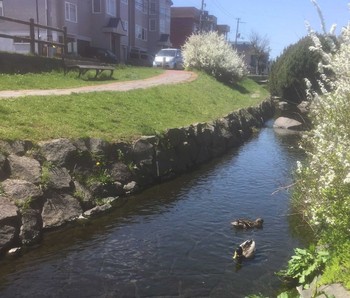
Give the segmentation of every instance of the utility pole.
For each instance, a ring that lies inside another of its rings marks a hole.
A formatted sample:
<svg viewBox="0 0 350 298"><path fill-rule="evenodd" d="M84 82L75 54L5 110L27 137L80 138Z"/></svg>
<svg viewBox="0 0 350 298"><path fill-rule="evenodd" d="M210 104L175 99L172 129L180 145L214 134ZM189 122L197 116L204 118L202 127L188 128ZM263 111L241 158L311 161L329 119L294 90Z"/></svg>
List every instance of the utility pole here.
<svg viewBox="0 0 350 298"><path fill-rule="evenodd" d="M200 19L200 31L202 34L203 26L203 20L204 10L205 4L204 0L202 0L201 3Z"/></svg>
<svg viewBox="0 0 350 298"><path fill-rule="evenodd" d="M237 22L236 29L235 42L235 46L237 49L237 42L239 35L239 24L241 23L245 23L240 21L241 20L240 18L236 18Z"/></svg>

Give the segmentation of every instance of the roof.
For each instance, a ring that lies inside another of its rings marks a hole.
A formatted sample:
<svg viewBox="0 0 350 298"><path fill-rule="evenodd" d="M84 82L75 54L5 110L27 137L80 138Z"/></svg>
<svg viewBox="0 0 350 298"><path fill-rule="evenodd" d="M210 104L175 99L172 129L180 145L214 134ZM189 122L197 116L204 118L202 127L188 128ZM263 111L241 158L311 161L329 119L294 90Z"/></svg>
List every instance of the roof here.
<svg viewBox="0 0 350 298"><path fill-rule="evenodd" d="M200 16L200 10L194 7L171 7L171 17L174 18L199 18Z"/></svg>

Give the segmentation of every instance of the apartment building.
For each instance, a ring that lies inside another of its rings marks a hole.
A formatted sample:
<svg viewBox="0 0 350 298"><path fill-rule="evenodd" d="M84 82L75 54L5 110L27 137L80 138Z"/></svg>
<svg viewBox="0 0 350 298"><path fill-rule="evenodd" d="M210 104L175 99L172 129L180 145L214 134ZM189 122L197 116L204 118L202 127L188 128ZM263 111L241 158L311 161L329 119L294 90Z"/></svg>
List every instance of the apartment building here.
<svg viewBox="0 0 350 298"><path fill-rule="evenodd" d="M89 46L104 48L110 50L115 53L121 62L125 62L132 51L154 54L162 47L169 46L170 26L170 9L172 4L172 0L0 0L0 16L28 21L32 17L36 23L47 26L60 28L67 27L68 51L84 55ZM0 50L27 53L30 49L29 42L23 38L29 36L29 29L27 25L18 24L0 20L0 34L13 35L14 39L0 38ZM35 31L36 39L54 41L63 41L63 34L50 30L39 29ZM48 56L60 55L60 48L41 48L37 47L37 51Z"/></svg>
<svg viewBox="0 0 350 298"><path fill-rule="evenodd" d="M214 16L209 14L208 11L202 11L194 7L171 7L171 41L174 47L181 48L185 43L188 37L194 33L202 31L206 32L211 31L216 31L220 34L224 34L225 38L230 31L230 27L227 25L217 25L217 18Z"/></svg>

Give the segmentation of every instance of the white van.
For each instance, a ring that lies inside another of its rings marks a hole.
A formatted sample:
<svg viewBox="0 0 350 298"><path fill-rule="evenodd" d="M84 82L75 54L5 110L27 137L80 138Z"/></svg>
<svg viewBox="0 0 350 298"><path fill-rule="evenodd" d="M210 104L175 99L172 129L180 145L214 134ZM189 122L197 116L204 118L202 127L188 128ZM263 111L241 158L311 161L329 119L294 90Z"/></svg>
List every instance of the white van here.
<svg viewBox="0 0 350 298"><path fill-rule="evenodd" d="M172 48L167 48L161 50L157 53L153 62L153 66L156 67L168 68L173 69L183 69L183 60L182 56L181 51L180 49Z"/></svg>

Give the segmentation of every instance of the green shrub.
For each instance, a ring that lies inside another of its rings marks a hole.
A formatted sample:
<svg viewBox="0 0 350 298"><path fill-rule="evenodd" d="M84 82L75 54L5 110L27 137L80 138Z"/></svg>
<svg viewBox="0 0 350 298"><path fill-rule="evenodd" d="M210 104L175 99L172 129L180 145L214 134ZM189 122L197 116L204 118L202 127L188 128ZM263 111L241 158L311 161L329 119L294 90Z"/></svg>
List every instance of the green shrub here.
<svg viewBox="0 0 350 298"><path fill-rule="evenodd" d="M306 90L307 88L305 81L305 77L316 87L316 82L320 79L320 75L318 71L318 65L321 59L321 54L315 51L310 51L310 48L313 44L312 38L308 36L301 39L296 43L286 48L283 52L272 65L269 80L269 86L271 94L292 102L299 103L307 98ZM326 46L326 39L322 37L321 42Z"/></svg>

